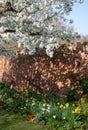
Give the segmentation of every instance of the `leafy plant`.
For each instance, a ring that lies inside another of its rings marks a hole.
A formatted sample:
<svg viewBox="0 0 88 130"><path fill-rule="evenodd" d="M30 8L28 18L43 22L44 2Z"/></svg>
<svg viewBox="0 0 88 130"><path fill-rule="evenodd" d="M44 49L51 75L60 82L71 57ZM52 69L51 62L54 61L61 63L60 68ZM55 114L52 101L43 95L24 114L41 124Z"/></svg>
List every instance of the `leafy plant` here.
<svg viewBox="0 0 88 130"><path fill-rule="evenodd" d="M88 92L88 79L83 79L81 83L81 87L83 91L84 94L87 94Z"/></svg>
<svg viewBox="0 0 88 130"><path fill-rule="evenodd" d="M4 88L3 86L0 92L2 102L3 100L4 102L4 106L3 108L8 111L8 112L21 114L23 116L27 117L27 121L28 120L33 123L34 122L41 125L46 127L47 130L57 130L59 129L64 130L68 130L77 129L81 128L81 124L85 121L83 120L88 120L87 117L87 112L86 110L86 115L84 115L84 111L82 111L81 107L76 104L72 103L76 100L78 99L78 94L77 96L76 90L72 89L72 90L68 92L67 99L68 100L60 98L57 96L53 94L47 94L49 95L43 94L38 94L29 89L19 90L20 91L13 89L15 88L10 88L10 86L6 86L6 84ZM67 100L71 102L67 102L66 102ZM82 129L84 127L83 125ZM74 101L72 102L70 101Z"/></svg>
<svg viewBox="0 0 88 130"><path fill-rule="evenodd" d="M0 90L4 88L5 87L5 83L4 82L0 82Z"/></svg>
<svg viewBox="0 0 88 130"><path fill-rule="evenodd" d="M69 102L73 101L77 101L79 98L79 96L75 89L72 89L68 91L67 94L67 101Z"/></svg>

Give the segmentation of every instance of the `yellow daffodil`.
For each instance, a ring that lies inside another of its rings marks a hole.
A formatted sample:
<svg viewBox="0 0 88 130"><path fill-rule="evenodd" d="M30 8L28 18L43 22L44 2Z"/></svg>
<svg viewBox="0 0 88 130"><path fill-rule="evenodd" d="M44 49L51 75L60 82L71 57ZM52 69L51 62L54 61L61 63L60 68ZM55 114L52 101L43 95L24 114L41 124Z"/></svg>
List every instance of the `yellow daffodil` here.
<svg viewBox="0 0 88 130"><path fill-rule="evenodd" d="M73 108L75 105L76 104L72 104Z"/></svg>
<svg viewBox="0 0 88 130"><path fill-rule="evenodd" d="M63 108L63 104L62 105L61 103L60 108Z"/></svg>
<svg viewBox="0 0 88 130"><path fill-rule="evenodd" d="M34 118L30 120L32 121L33 123L35 119L36 118Z"/></svg>
<svg viewBox="0 0 88 130"><path fill-rule="evenodd" d="M65 107L69 107L69 103L67 103L66 102Z"/></svg>
<svg viewBox="0 0 88 130"><path fill-rule="evenodd" d="M76 111L72 111L72 114L76 113L74 112Z"/></svg>
<svg viewBox="0 0 88 130"><path fill-rule="evenodd" d="M76 109L71 112L73 113L80 113L81 109L78 107Z"/></svg>
<svg viewBox="0 0 88 130"><path fill-rule="evenodd" d="M75 110L75 113L80 113L80 109L81 110L78 106Z"/></svg>

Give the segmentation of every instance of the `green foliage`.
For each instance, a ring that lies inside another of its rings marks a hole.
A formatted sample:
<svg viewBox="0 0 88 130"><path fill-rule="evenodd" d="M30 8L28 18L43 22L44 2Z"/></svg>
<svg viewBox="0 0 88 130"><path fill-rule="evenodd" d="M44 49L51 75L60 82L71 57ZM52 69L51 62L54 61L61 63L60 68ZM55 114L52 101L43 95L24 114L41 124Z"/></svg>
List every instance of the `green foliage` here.
<svg viewBox="0 0 88 130"><path fill-rule="evenodd" d="M81 83L81 87L83 91L84 94L87 94L88 92L88 79L83 79Z"/></svg>
<svg viewBox="0 0 88 130"><path fill-rule="evenodd" d="M59 97L53 94L48 94L48 95L41 93L43 94L38 94L34 92L29 89L19 90L19 91L9 87L5 85L5 87L1 87L0 93L1 99L4 103L3 109L4 109L11 113L16 113L21 114L24 118L25 116L25 120L29 120L30 122L38 124L43 126L46 127L46 130L59 130L57 129L65 130L80 129L82 124L84 120L87 120L86 116L85 116L83 111L82 111L81 107L74 103L74 104L71 102L65 102L69 100L59 98ZM72 98L76 92L73 90L72 89L69 95L68 93L68 97L70 94L70 98L69 101L74 101L72 100L77 99L76 97Z"/></svg>
<svg viewBox="0 0 88 130"><path fill-rule="evenodd" d="M67 100L68 102L75 101L79 100L79 96L80 97L76 91L75 89L72 89L68 91L67 94Z"/></svg>
<svg viewBox="0 0 88 130"><path fill-rule="evenodd" d="M80 105L82 108L84 112L85 110L84 114L88 116L88 94L86 94L82 96Z"/></svg>
<svg viewBox="0 0 88 130"><path fill-rule="evenodd" d="M5 87L5 83L4 82L0 82L0 90L4 88Z"/></svg>

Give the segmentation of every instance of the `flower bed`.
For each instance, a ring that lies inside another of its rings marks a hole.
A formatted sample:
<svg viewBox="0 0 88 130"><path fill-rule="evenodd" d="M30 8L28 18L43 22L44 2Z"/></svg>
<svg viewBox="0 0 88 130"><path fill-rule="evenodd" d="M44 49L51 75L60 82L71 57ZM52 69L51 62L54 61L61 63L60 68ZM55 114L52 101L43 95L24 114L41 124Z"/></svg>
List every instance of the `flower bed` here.
<svg viewBox="0 0 88 130"><path fill-rule="evenodd" d="M58 130L59 129L66 130L70 130L74 129L77 130L84 129L86 126L88 119L88 110L87 108L84 110L79 103L79 101L69 101L69 103L67 98L61 98L53 94L49 94L47 95L43 93L39 94L37 94L29 89L20 90L16 90L3 83L1 83L0 86L0 98L1 104L3 101L3 106L2 104L3 109L7 110L9 112L22 114L21 115L26 117L24 118L33 123L34 123L42 125L46 127L46 129Z"/></svg>

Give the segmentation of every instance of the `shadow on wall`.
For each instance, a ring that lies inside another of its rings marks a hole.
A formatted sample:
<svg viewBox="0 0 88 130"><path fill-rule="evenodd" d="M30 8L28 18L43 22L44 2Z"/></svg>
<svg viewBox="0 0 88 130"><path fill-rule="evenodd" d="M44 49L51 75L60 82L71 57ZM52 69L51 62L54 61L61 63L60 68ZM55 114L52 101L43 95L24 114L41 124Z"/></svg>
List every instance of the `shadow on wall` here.
<svg viewBox="0 0 88 130"><path fill-rule="evenodd" d="M30 57L27 53L22 55L20 50L19 54L16 59L12 59L10 64L11 67L9 71L7 72L4 71L3 76L3 81L5 81L11 84L11 87L14 87L18 89L25 87L30 87L35 91L40 91L40 90L46 93L54 93L61 96L64 96L69 89L74 85L79 88L80 82L83 78L88 78L88 43L86 42L82 43L73 43L61 46L58 50L55 51L54 56L53 58L50 58L46 55L44 50L37 50L35 54L31 56Z"/></svg>

